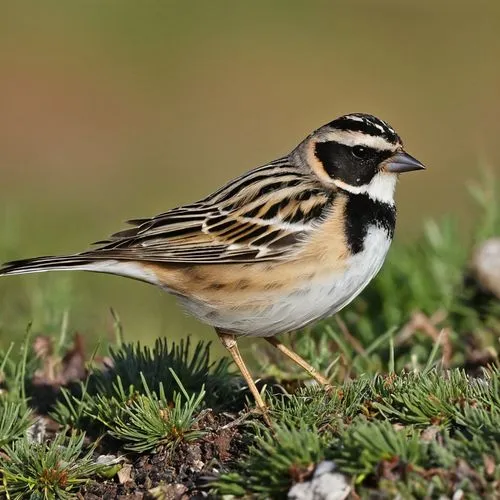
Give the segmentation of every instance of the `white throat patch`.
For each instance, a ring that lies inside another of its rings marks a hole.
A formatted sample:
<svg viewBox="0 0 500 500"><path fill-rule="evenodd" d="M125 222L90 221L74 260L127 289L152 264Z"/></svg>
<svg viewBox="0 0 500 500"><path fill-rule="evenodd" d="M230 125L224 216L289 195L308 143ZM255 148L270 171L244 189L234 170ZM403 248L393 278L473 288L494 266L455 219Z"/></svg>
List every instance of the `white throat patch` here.
<svg viewBox="0 0 500 500"><path fill-rule="evenodd" d="M333 179L333 183L339 188L354 194L367 194L372 200L386 203L392 205L394 204L394 193L397 180L397 174L385 172L378 172L372 179L370 183L360 186L353 186L337 179Z"/></svg>

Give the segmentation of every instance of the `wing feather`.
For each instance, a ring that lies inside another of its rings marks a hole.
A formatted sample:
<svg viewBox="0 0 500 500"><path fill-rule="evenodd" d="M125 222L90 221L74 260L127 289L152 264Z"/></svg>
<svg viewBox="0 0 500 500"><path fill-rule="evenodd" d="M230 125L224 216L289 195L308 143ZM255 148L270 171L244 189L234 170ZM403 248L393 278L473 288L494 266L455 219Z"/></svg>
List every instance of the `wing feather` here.
<svg viewBox="0 0 500 500"><path fill-rule="evenodd" d="M99 242L102 246L82 254L89 257L100 258L130 259L189 264L245 262L283 259L296 252L309 233L315 229L327 207L331 206L335 193L328 190L301 170L282 159L248 172L199 202L173 209L151 218L137 219L128 222L135 226L113 234L107 241Z"/></svg>

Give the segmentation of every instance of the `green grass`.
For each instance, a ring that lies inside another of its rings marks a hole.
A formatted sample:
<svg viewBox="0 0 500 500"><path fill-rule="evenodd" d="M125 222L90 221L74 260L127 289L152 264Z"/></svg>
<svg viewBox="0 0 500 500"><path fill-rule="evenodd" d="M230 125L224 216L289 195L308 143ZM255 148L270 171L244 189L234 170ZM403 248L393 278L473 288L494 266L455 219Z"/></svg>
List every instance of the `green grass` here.
<svg viewBox="0 0 500 500"><path fill-rule="evenodd" d="M151 347L125 343L117 320L116 325L117 340L102 358L95 353L84 363L70 337L71 325L64 321L53 330L55 338L40 349L40 337L28 331L24 343L0 353L0 463L1 491L9 498L68 498L85 488L110 487L122 492L116 474L126 460L138 481L144 470L173 470L172 482L185 482L193 491L206 490L215 495L252 496L258 498L285 498L291 485L310 479L318 462L330 460L360 498L430 498L451 497L461 490L466 498L494 498L500 487L500 374L497 351L500 328L499 300L482 293L468 275L472 246L500 232L498 198L489 179L487 189L472 191L479 210L475 233L464 239L453 219L426 223L421 239L393 249L383 270L361 297L336 317L287 338L294 349L330 376L334 388L328 392L304 382L304 376L271 349L259 350L255 360L265 384L273 427L272 431L245 405L248 394L228 360L211 361L209 344L159 340ZM150 479L135 486L142 492L164 487L165 479ZM104 453L115 466L106 473L98 455ZM72 362L79 366L80 380L69 377ZM186 465L193 455L204 467L198 470ZM48 421L58 430L43 430Z"/></svg>
<svg viewBox="0 0 500 500"><path fill-rule="evenodd" d="M347 474L361 496L369 496L374 484L387 493L424 497L427 483L431 480L435 494L449 495L459 486L474 497L486 492L492 495L500 477L500 371L493 368L485 371L481 379L471 378L459 369L444 372L436 368L427 372L380 376L367 375L346 383L329 398L316 389L306 388L293 394L272 398L272 414L275 425L274 434L261 424L254 424L253 443L245 460L237 464L237 470L222 476L217 483L219 493L234 494L247 490L258 496L283 496L299 475L306 474L319 461L327 459L335 462L338 471ZM474 474L466 475L458 483L442 480L447 476L461 476L460 467L462 462L478 472L482 479L479 485ZM490 459L496 466L488 479L485 467ZM387 480L392 475L398 480L394 485Z"/></svg>
<svg viewBox="0 0 500 500"><path fill-rule="evenodd" d="M5 456L0 459L2 474L3 486L0 486L0 490L13 500L32 499L73 498L72 494L81 484L86 482L88 477L96 473L101 466L93 461L92 456L93 448L84 452L84 434L73 433L68 438L63 434L59 434L49 443L33 441L27 437L23 437L4 447Z"/></svg>

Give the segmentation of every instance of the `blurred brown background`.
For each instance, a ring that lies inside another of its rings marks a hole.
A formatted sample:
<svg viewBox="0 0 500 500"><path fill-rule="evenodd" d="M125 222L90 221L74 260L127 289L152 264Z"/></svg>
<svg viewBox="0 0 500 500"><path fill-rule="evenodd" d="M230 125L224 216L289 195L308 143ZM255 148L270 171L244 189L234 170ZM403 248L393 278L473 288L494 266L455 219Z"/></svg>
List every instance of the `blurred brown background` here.
<svg viewBox="0 0 500 500"><path fill-rule="evenodd" d="M465 185L487 167L500 173L500 1L403 2L399 0L325 2L283 1L240 2L94 1L80 2L2 2L0 18L0 260L77 251L123 227L124 219L151 215L203 196L231 177L290 151L308 132L341 114L361 111L375 114L390 122L402 135L408 150L428 166L427 173L404 176L398 190L399 218L397 240L410 239L419 233L424 219L453 211L463 223L464 233L472 221ZM35 329L57 328L63 309L70 309L70 329L105 337L111 325L110 305L120 314L127 339L151 340L160 335L205 335L209 330L183 315L172 298L145 284L97 274L54 274L0 279L0 345L20 332L32 316Z"/></svg>

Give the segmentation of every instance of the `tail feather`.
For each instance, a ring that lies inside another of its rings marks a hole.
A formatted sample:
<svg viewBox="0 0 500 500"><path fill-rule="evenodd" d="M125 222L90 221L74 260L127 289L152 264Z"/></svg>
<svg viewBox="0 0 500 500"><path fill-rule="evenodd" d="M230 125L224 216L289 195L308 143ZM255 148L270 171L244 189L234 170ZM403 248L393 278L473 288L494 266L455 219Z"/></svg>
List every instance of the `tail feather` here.
<svg viewBox="0 0 500 500"><path fill-rule="evenodd" d="M95 262L93 259L80 255L70 255L68 256L47 256L13 261L4 263L0 269L0 275L11 275L32 273L48 271L63 270L88 270L88 266Z"/></svg>
<svg viewBox="0 0 500 500"><path fill-rule="evenodd" d="M155 272L139 261L113 259L108 256L100 255L77 254L65 256L50 256L19 260L5 263L0 269L0 276L5 275L14 275L43 272L48 271L87 271L111 274L127 277L156 285L163 286L163 284L158 278Z"/></svg>

